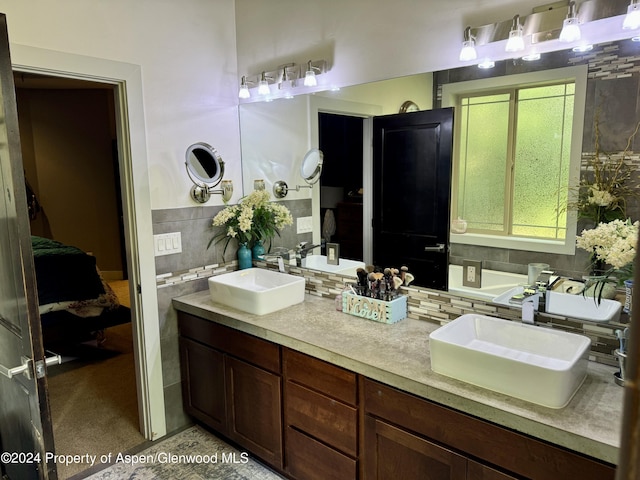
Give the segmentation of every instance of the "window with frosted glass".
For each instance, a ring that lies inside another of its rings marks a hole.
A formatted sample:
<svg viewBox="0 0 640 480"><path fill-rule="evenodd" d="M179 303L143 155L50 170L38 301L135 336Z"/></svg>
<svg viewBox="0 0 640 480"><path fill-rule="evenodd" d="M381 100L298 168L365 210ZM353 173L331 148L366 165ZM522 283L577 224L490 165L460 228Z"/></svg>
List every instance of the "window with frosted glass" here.
<svg viewBox="0 0 640 480"><path fill-rule="evenodd" d="M564 239L566 231L566 215L562 214L566 205L570 155L571 123L573 114L574 83L529 87L460 98L458 107L459 125L457 196L457 211L455 215L467 220L469 231L540 238Z"/></svg>

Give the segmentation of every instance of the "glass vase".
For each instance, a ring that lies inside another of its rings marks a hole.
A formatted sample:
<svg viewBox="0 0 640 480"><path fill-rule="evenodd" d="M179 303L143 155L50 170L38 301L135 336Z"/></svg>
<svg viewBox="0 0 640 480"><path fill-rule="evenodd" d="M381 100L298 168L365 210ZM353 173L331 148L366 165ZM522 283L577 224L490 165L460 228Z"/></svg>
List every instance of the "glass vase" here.
<svg viewBox="0 0 640 480"><path fill-rule="evenodd" d="M246 243L241 243L238 249L237 254L239 269L246 269L252 267L252 251L248 248Z"/></svg>
<svg viewBox="0 0 640 480"><path fill-rule="evenodd" d="M257 240L252 248L252 252L253 258L255 261L265 254L265 249L261 240Z"/></svg>
<svg viewBox="0 0 640 480"><path fill-rule="evenodd" d="M583 277L585 281L585 290L584 295L590 297L594 297L599 305L601 299L614 299L616 292L616 281L607 275L589 275Z"/></svg>

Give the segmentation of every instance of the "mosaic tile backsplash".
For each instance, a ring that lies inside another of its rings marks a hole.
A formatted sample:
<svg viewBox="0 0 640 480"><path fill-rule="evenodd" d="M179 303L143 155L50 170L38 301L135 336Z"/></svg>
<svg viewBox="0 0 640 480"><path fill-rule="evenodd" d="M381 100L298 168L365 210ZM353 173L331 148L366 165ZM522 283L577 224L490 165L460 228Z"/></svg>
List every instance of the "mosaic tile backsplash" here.
<svg viewBox="0 0 640 480"><path fill-rule="evenodd" d="M442 325L466 313L479 313L520 322L520 311L481 300L462 297L448 293L414 287L401 287L402 294L407 295L408 317L437 324ZM626 327L629 320L628 314L622 314L620 323L596 323L548 314L538 313L536 319L538 326L556 328L588 336L592 340L590 360L613 366L619 365L612 352L619 346L614 330ZM293 266L286 266L289 274L305 277L307 294L333 299L341 294L346 284L354 281L353 277L346 277L325 272L310 270ZM221 264L209 265L185 271L157 276L157 287L162 288L236 270L237 261ZM269 262L258 261L253 264L259 268L278 269L277 264Z"/></svg>

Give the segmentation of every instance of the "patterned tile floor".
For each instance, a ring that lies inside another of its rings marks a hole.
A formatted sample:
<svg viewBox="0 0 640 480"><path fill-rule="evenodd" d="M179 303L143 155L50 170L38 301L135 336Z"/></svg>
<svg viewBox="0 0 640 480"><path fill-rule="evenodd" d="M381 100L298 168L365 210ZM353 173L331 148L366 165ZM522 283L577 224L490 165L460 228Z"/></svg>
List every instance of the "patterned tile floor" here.
<svg viewBox="0 0 640 480"><path fill-rule="evenodd" d="M164 440L130 457L120 453L121 461L85 478L91 480L172 480L176 479L187 480L280 480L284 478L265 467L251 458L244 452L239 451L220 440L199 426L194 426ZM113 454L115 460L118 454Z"/></svg>

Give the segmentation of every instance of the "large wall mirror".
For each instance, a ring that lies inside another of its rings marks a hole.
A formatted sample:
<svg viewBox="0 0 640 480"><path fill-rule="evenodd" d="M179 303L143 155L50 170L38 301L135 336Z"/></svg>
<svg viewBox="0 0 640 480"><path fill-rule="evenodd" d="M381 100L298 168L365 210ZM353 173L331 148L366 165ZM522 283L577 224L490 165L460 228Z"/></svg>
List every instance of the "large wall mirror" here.
<svg viewBox="0 0 640 480"><path fill-rule="evenodd" d="M609 151L622 151L638 120L635 101L640 84L638 73L618 72L610 57L638 59L629 61L640 63L640 43L623 40L598 46L587 54L575 53L570 50L551 53L536 62L510 61L498 62L493 70L481 71L475 66L440 72L435 72L383 81L271 102L249 103L240 105L240 119L244 185L252 185L255 178L264 178L267 184L281 178L288 180L291 173L299 171L299 161L310 147L319 147L325 152L325 164L321 187L292 198L312 198L314 244L322 239L323 214L330 204L354 202L362 204L362 217L371 219L371 169L366 146L369 139L356 135L352 136L354 144L359 144L364 160L357 159L362 170L362 186L358 188L352 184L341 187L335 180L336 175L347 178L349 169L345 162L353 160L351 149L344 149L348 158L339 160L340 168L337 174L331 172L332 149L323 148L319 113L361 119L365 124L370 116L398 113L408 99L422 110L441 107L441 85L480 78L497 77L549 70L578 65L589 65L583 120L583 155L593 149L593 117L599 111L600 133L605 142L600 146ZM555 253L496 247L489 238L485 245L451 244L450 263L461 265L464 259L484 260L484 268L515 273L525 273L529 262L543 262L559 273L571 276L581 275L588 264L588 253L577 250L573 254ZM370 232L365 219L363 229L361 258L370 261ZM350 137L348 121L334 131L344 132L342 141ZM634 219L638 216L638 204L631 201L627 208ZM580 232L583 227L579 222L575 228Z"/></svg>

